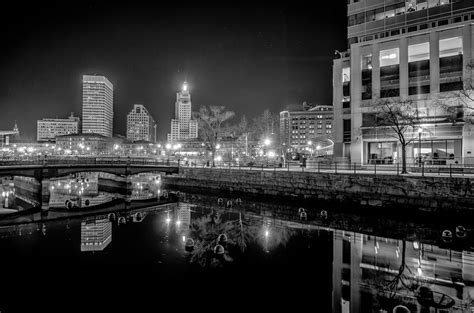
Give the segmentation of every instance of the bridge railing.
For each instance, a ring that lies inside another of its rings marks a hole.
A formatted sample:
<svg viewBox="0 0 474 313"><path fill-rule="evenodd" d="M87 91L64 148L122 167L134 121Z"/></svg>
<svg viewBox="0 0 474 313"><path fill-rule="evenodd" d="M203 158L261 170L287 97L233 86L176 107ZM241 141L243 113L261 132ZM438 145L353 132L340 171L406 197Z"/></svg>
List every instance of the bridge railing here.
<svg viewBox="0 0 474 313"><path fill-rule="evenodd" d="M0 166L33 165L40 165L44 166L53 165L116 165L120 166L131 165L162 166L179 166L179 160L158 158L112 157L103 156L101 157L82 157L72 156L70 157L39 157L17 158L0 158Z"/></svg>

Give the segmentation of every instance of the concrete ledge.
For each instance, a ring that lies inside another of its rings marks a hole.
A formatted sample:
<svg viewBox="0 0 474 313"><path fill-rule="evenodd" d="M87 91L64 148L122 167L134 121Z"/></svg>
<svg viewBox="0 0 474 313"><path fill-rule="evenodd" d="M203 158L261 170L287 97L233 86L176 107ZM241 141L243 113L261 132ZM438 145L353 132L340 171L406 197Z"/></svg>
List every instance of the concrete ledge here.
<svg viewBox="0 0 474 313"><path fill-rule="evenodd" d="M169 175L162 178L164 186L185 187L197 190L219 190L227 192L233 192L270 195L284 197L295 197L305 199L319 199L356 202L365 205L377 207L389 206L406 206L431 210L467 210L474 211L471 207L474 203L474 179L465 177L434 177L381 175L374 176L351 174L338 174L305 172L265 171L220 169L192 168L181 168L179 175Z"/></svg>

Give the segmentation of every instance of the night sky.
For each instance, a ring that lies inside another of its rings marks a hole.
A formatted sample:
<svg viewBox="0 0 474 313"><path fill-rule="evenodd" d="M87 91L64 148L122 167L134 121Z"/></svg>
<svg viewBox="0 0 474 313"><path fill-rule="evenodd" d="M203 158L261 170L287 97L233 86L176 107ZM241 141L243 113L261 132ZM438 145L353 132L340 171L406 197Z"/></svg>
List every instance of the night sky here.
<svg viewBox="0 0 474 313"><path fill-rule="evenodd" d="M332 102L332 61L335 49L346 50L346 0L337 0L321 2L315 0L259 3L225 2L210 4L176 1L172 4L150 3L135 1L39 1L33 4L18 1L6 8L3 4L0 16L0 31L2 46L0 53L0 130L11 129L16 119L23 136L36 140L36 120L46 117L66 117L72 112L81 117L82 74L103 74L114 84L114 134L125 135L126 115L135 103L142 103L148 108L158 123L158 139L164 140L169 131L176 94L184 78L189 82L194 111L201 105L223 105L240 115L245 113L249 119L267 109L278 112L290 104L299 104L304 101L328 104Z"/></svg>

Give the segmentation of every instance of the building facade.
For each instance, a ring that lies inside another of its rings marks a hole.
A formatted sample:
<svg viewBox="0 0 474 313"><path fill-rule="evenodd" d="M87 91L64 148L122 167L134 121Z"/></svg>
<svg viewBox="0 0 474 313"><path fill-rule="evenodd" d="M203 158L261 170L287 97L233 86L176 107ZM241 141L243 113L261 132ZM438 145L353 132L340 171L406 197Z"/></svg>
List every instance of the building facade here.
<svg viewBox="0 0 474 313"><path fill-rule="evenodd" d="M82 132L90 134L91 133L99 134L106 137L112 137L113 131L113 85L105 76L83 75L82 113Z"/></svg>
<svg viewBox="0 0 474 313"><path fill-rule="evenodd" d="M63 155L106 155L111 153L113 149L114 143L112 138L103 136L98 134L74 134L72 135L68 135L60 136L56 137L56 149L59 151L56 153Z"/></svg>
<svg viewBox="0 0 474 313"><path fill-rule="evenodd" d="M449 108L461 107L457 114L466 117L466 104L461 95L470 85L474 71L469 67L474 57L474 2L470 0L350 0L348 4L348 38L349 50L339 54L340 58L333 60L333 100L335 120L335 155L359 163L393 163L401 160L401 147L390 128L374 126L373 119L380 109L379 105L384 101L409 103L416 111L418 124L408 136L411 142L406 148L407 160L441 164L468 162L474 154L474 139L471 124L459 119L453 122Z"/></svg>
<svg viewBox="0 0 474 313"><path fill-rule="evenodd" d="M46 118L37 121L37 142L46 141L54 141L57 136L67 135L72 134L76 134L80 133L80 128L81 126L79 117L75 117L73 113L70 114L72 115L65 119L51 118Z"/></svg>
<svg viewBox="0 0 474 313"><path fill-rule="evenodd" d="M134 104L133 108L127 116L127 140L132 141L137 141L142 140L150 142L156 142L156 124L153 118L147 109L143 105L139 104Z"/></svg>
<svg viewBox="0 0 474 313"><path fill-rule="evenodd" d="M280 138L282 145L283 145L294 151L301 151L307 148L313 148L318 146L318 142L322 146L327 146L327 140L332 138L333 109L332 105L316 105L311 107L304 106L302 110L298 111L284 111L280 112Z"/></svg>
<svg viewBox="0 0 474 313"><path fill-rule="evenodd" d="M198 126L197 121L192 119L191 96L189 92L187 83L185 81L181 91L177 91L177 99L175 105L175 118L171 120L171 132L168 136L168 142L177 142L191 140L198 138Z"/></svg>

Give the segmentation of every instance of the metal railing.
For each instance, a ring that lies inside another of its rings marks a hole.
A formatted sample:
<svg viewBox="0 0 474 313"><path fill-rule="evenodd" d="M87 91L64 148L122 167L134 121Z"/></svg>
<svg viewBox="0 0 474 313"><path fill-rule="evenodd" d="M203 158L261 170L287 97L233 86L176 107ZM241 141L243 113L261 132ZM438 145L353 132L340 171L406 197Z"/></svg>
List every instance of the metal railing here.
<svg viewBox="0 0 474 313"><path fill-rule="evenodd" d="M401 161L386 160L378 159L370 160L366 163L349 162L345 160L340 161L332 159L320 158L295 161L264 160L254 161L211 162L207 160L188 160L165 158L95 157L31 157L29 158L0 158L0 166L25 166L29 165L46 166L77 165L75 166L100 165L125 166L161 166L218 169L232 169L270 171L294 171L318 173L388 175L403 175ZM474 175L474 158L459 158L421 159L407 159L406 169L409 174L425 176L455 176Z"/></svg>
<svg viewBox="0 0 474 313"><path fill-rule="evenodd" d="M154 166L179 166L180 159L169 159L126 157L84 157L80 156L68 157L44 157L15 158L0 158L0 166L20 166L35 165L39 166L60 165L98 165L135 166L139 165Z"/></svg>
<svg viewBox="0 0 474 313"><path fill-rule="evenodd" d="M351 174L384 175L399 175L406 174L420 176L447 176L451 177L455 176L474 175L474 164L458 164L452 163L444 165L438 165L428 164L424 162L418 163L412 161L407 163L406 169L408 173L402 173L402 163L380 164L376 163L370 164L364 164L355 162L324 160L319 161L311 160L307 160L306 162L302 161L274 162L213 162L215 164L203 162L193 162L186 164L180 163L181 168L182 167L216 169L245 170L258 171L284 171L318 173Z"/></svg>

